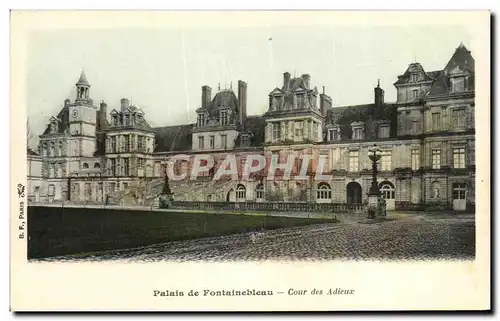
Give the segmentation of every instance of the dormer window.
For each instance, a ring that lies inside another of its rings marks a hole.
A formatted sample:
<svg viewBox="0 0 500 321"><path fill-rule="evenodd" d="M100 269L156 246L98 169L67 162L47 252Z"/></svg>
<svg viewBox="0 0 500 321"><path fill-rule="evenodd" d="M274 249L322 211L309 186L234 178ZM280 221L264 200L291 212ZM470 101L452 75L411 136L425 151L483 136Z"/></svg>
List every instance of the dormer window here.
<svg viewBox="0 0 500 321"><path fill-rule="evenodd" d="M468 90L467 81L468 80L466 76L458 76L460 77L455 77L451 78L451 88L452 92L463 92Z"/></svg>
<svg viewBox="0 0 500 321"><path fill-rule="evenodd" d="M360 122L354 122L351 124L352 132L352 139L355 140L361 140L365 138L364 135L364 123Z"/></svg>
<svg viewBox="0 0 500 321"><path fill-rule="evenodd" d="M410 82L417 82L419 81L419 77L418 73L412 73L410 76Z"/></svg>
<svg viewBox="0 0 500 321"><path fill-rule="evenodd" d="M116 127L118 122L117 117L117 115L113 115L112 120L112 126L115 127Z"/></svg>
<svg viewBox="0 0 500 321"><path fill-rule="evenodd" d="M381 124L379 127L379 138L388 138L390 135L390 125L388 124Z"/></svg>
<svg viewBox="0 0 500 321"><path fill-rule="evenodd" d="M221 111L220 114L220 124L223 125L227 125L228 123L228 112L226 111Z"/></svg>
<svg viewBox="0 0 500 321"><path fill-rule="evenodd" d="M203 127L205 124L205 114L199 114L198 117L198 122L197 126L199 127Z"/></svg>
<svg viewBox="0 0 500 321"><path fill-rule="evenodd" d="M127 113L127 115L125 115L125 126L129 126L130 124L130 117Z"/></svg>

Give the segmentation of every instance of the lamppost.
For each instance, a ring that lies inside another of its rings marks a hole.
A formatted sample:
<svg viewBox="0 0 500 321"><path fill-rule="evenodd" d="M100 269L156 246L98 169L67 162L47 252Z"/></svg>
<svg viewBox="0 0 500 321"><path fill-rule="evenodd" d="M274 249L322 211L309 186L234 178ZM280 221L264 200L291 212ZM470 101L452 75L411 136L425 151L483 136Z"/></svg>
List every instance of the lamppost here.
<svg viewBox="0 0 500 321"><path fill-rule="evenodd" d="M376 214L381 212L380 195L380 191L378 187L377 176L377 163L381 158L381 151L377 147L375 143L370 150L369 158L372 162L372 180L368 195L368 218L375 218Z"/></svg>

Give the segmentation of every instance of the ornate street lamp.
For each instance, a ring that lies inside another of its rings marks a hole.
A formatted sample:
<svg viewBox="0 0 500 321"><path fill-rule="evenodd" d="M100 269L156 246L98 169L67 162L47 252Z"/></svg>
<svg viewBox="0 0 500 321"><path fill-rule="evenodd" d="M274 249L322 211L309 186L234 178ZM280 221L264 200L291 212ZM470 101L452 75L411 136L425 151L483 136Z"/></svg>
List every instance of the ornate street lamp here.
<svg viewBox="0 0 500 321"><path fill-rule="evenodd" d="M377 163L381 158L381 151L377 147L375 143L370 150L369 158L372 162L372 180L368 195L368 207L367 209L369 218L375 218L377 213L385 213L385 209L383 203L380 198L380 191L378 187L377 176Z"/></svg>

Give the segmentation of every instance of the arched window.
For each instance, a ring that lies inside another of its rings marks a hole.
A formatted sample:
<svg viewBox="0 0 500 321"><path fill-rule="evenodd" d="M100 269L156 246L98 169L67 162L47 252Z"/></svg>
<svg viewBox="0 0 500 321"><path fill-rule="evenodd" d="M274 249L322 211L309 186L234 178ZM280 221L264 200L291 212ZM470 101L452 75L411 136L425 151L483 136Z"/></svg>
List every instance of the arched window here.
<svg viewBox="0 0 500 321"><path fill-rule="evenodd" d="M264 188L263 184L258 184L256 188L256 198L259 199L263 199L264 197Z"/></svg>
<svg viewBox="0 0 500 321"><path fill-rule="evenodd" d="M331 188L329 184L325 183L321 183L318 185L317 192L317 199L331 199Z"/></svg>
<svg viewBox="0 0 500 321"><path fill-rule="evenodd" d="M380 190L381 194L384 199L395 199L395 189L392 183L387 181L380 183Z"/></svg>
<svg viewBox="0 0 500 321"><path fill-rule="evenodd" d="M88 169L89 167L88 163L83 163L83 167L84 169Z"/></svg>
<svg viewBox="0 0 500 321"><path fill-rule="evenodd" d="M95 163L94 166L95 170L96 169L100 168L100 164L99 163Z"/></svg>
<svg viewBox="0 0 500 321"><path fill-rule="evenodd" d="M440 193L441 187L439 183L440 182L433 182L431 185L431 197L435 199L439 199L440 197Z"/></svg>
<svg viewBox="0 0 500 321"><path fill-rule="evenodd" d="M237 189L236 190L236 198L239 199L246 199L246 188L242 185L238 185Z"/></svg>

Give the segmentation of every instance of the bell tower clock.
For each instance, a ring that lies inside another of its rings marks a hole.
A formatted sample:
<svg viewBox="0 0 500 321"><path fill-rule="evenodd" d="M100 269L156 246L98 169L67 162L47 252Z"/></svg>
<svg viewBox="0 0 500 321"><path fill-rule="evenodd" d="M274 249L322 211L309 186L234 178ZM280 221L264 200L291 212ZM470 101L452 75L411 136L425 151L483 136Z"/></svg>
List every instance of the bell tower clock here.
<svg viewBox="0 0 500 321"><path fill-rule="evenodd" d="M72 137L72 142L73 146L70 147L74 156L93 156L96 146L96 109L90 96L90 85L83 70L78 81L75 85L77 93L74 103L69 105L69 133Z"/></svg>

